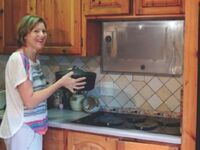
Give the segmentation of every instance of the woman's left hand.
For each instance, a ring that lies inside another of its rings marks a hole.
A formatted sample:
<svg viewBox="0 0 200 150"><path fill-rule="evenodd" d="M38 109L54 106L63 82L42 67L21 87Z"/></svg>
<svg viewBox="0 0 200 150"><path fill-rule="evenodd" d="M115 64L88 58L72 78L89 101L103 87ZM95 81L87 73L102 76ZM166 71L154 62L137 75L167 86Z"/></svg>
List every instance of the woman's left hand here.
<svg viewBox="0 0 200 150"><path fill-rule="evenodd" d="M83 86L87 83L85 81L86 77L81 77L76 79L72 78L73 73L74 74L72 70L71 72L70 72L65 75L60 79L61 83L62 86L68 89L73 93L74 93L78 90L82 89L86 86Z"/></svg>

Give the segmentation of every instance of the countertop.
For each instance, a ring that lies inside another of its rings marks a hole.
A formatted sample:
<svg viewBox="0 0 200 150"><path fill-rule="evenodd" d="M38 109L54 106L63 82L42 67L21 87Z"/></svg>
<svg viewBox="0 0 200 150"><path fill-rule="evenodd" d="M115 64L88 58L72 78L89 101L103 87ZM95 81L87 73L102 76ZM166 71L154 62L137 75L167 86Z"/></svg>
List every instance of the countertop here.
<svg viewBox="0 0 200 150"><path fill-rule="evenodd" d="M181 144L181 137L179 136L170 135L162 134L151 133L143 131L137 130L131 130L117 129L105 127L102 127L87 125L72 123L70 123L70 122L86 116L90 114L88 113L75 111L67 110L50 109L49 111L48 109L48 114L49 122L48 120L49 127L61 128L63 129L70 130L79 131L97 134L107 135L114 136L122 138L130 138L142 140L153 141L166 143L177 144ZM1 119L3 115L3 111L0 111L0 119Z"/></svg>
<svg viewBox="0 0 200 150"><path fill-rule="evenodd" d="M69 130L80 131L91 133L106 135L114 136L118 137L129 138L144 140L154 141L166 143L177 144L181 144L181 137L179 136L170 135L153 133L149 133L144 131L136 130L131 130L117 129L105 127L100 127L88 125L78 124L74 123L70 123L70 122L90 114L83 112L77 112L69 110L65 110L51 109L52 110L48 110L49 123L49 127L53 127L65 129Z"/></svg>

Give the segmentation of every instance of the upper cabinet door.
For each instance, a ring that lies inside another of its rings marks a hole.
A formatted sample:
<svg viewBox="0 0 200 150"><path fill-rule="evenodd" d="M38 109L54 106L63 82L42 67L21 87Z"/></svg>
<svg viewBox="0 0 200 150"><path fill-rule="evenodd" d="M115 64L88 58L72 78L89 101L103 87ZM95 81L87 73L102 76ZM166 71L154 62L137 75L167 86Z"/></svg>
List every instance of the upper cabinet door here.
<svg viewBox="0 0 200 150"><path fill-rule="evenodd" d="M28 10L27 9L27 0L1 0L0 3L0 42L0 48L1 53L8 53L13 51L17 49L16 40L16 36L17 36L16 32L17 24L19 20L22 16L26 15Z"/></svg>
<svg viewBox="0 0 200 150"><path fill-rule="evenodd" d="M85 15L111 15L128 14L129 12L129 0L83 0L83 11Z"/></svg>
<svg viewBox="0 0 200 150"><path fill-rule="evenodd" d="M80 0L34 0L36 4L32 3L32 5L34 5L29 7L33 8L35 4L35 10L33 10L33 13L43 17L47 22L48 29L48 39L46 45L46 46L42 52L42 53L49 54L73 54L77 55L81 54L81 25L80 21L81 13L81 8L80 10L81 5Z"/></svg>
<svg viewBox="0 0 200 150"><path fill-rule="evenodd" d="M135 11L136 15L166 15L179 14L183 14L184 12L184 0L135 0Z"/></svg>
<svg viewBox="0 0 200 150"><path fill-rule="evenodd" d="M3 15L4 11L3 2L2 0L0 2L0 51L2 54L3 48L3 41L4 43L3 38Z"/></svg>
<svg viewBox="0 0 200 150"><path fill-rule="evenodd" d="M48 39L45 48L40 53L47 54L64 54L81 55L81 22L80 24L81 18L81 0L28 0L30 1L24 0L1 0L0 3L0 48L1 48L0 52L4 53L8 53L12 52L17 49L16 40L16 29L17 23L22 16L29 14L38 15L42 17L47 21Z"/></svg>

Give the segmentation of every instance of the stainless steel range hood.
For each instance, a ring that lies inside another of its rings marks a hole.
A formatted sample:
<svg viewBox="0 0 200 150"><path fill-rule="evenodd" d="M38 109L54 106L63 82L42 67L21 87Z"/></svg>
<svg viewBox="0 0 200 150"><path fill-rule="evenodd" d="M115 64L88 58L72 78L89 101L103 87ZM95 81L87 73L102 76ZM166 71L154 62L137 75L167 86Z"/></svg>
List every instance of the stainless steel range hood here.
<svg viewBox="0 0 200 150"><path fill-rule="evenodd" d="M131 21L103 22L102 57L102 71L109 72L125 72L153 74L168 75L181 75L183 71L183 42L184 24L184 20L164 20L160 21L156 20L157 21Z"/></svg>

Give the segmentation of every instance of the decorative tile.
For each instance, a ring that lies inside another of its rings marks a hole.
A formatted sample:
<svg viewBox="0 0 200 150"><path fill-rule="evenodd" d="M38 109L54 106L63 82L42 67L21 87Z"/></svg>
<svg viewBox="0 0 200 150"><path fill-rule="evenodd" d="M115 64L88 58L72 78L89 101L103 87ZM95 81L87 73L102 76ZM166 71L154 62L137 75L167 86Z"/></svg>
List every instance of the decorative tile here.
<svg viewBox="0 0 200 150"><path fill-rule="evenodd" d="M134 81L131 83L138 91L141 90L146 84L146 83L142 81Z"/></svg>
<svg viewBox="0 0 200 150"><path fill-rule="evenodd" d="M152 76L146 75L137 75L122 73L107 73L101 71L100 60L101 59L99 56L95 57L90 57L68 56L41 56L41 62L42 68L46 77L49 82L54 82L55 78L55 72L60 70L64 70L75 65L85 70L96 72L97 76L95 84L95 88L87 93L89 95L98 97L101 105L101 107L108 108L124 107L129 108L129 107L143 109L141 110L156 111L164 112L162 111L181 112L181 91L183 84L183 76L177 77ZM113 96L105 96L101 95L100 90L100 84L104 82L113 82ZM5 66L10 55L0 55L0 70L5 70ZM0 88L5 88L4 80L0 80ZM5 73L4 71L0 73L0 79L5 78Z"/></svg>
<svg viewBox="0 0 200 150"><path fill-rule="evenodd" d="M134 100L134 102L136 106L136 108L140 108L145 102L144 98L138 93L134 96L135 97L131 99L133 102Z"/></svg>
<svg viewBox="0 0 200 150"><path fill-rule="evenodd" d="M159 88L163 86L162 82L156 77L155 77L147 84L150 86L155 93Z"/></svg>
<svg viewBox="0 0 200 150"><path fill-rule="evenodd" d="M96 73L96 82L99 82L103 77L104 79L105 74L103 72L102 74L99 67L97 68L95 68L97 69L93 71Z"/></svg>
<svg viewBox="0 0 200 150"><path fill-rule="evenodd" d="M124 91L129 98L133 97L137 92L137 91L130 83L124 90Z"/></svg>
<svg viewBox="0 0 200 150"><path fill-rule="evenodd" d="M64 57L66 56L56 56L58 57L53 57L54 60L55 58L56 63L59 65L63 65L72 66L71 61L73 61L69 58Z"/></svg>
<svg viewBox="0 0 200 150"><path fill-rule="evenodd" d="M181 85L183 82L183 76L179 77L177 77L176 79Z"/></svg>
<svg viewBox="0 0 200 150"><path fill-rule="evenodd" d="M90 71L92 71L96 69L99 65L95 59L89 59L91 60L87 62L87 65Z"/></svg>
<svg viewBox="0 0 200 150"><path fill-rule="evenodd" d="M166 82L165 86L173 93L182 85L174 78L172 78Z"/></svg>
<svg viewBox="0 0 200 150"><path fill-rule="evenodd" d="M170 110L165 103L162 103L156 110L160 112L170 112Z"/></svg>
<svg viewBox="0 0 200 150"><path fill-rule="evenodd" d="M126 77L122 76L120 76L120 78L116 80L116 84L117 84L119 88L120 86L120 89L124 89L129 83L129 82Z"/></svg>
<svg viewBox="0 0 200 150"><path fill-rule="evenodd" d="M154 94L153 90L147 85L145 87L140 90L140 94L141 94L143 98L147 100L148 99Z"/></svg>
<svg viewBox="0 0 200 150"><path fill-rule="evenodd" d="M181 112L181 110L180 105L173 111L177 113Z"/></svg>
<svg viewBox="0 0 200 150"><path fill-rule="evenodd" d="M154 76L145 76L144 79L144 80L147 84L153 77Z"/></svg>
<svg viewBox="0 0 200 150"><path fill-rule="evenodd" d="M113 97L109 96L100 96L99 99L101 101L107 105L108 105L113 101Z"/></svg>
<svg viewBox="0 0 200 150"><path fill-rule="evenodd" d="M133 76L131 75L124 75L127 79L130 83L133 79Z"/></svg>
<svg viewBox="0 0 200 150"><path fill-rule="evenodd" d="M133 80L138 81L144 81L144 76L134 75L133 78Z"/></svg>
<svg viewBox="0 0 200 150"><path fill-rule="evenodd" d="M115 100L114 100L109 104L109 108L116 108L123 107Z"/></svg>
<svg viewBox="0 0 200 150"><path fill-rule="evenodd" d="M0 63L6 65L7 62L10 56L11 55L0 55Z"/></svg>
<svg viewBox="0 0 200 150"><path fill-rule="evenodd" d="M160 88L157 92L157 94L161 99L162 100L164 101L172 95L172 93L168 90L169 89L164 86Z"/></svg>
<svg viewBox="0 0 200 150"><path fill-rule="evenodd" d="M40 61L49 61L51 58L48 56L40 55L39 58Z"/></svg>
<svg viewBox="0 0 200 150"><path fill-rule="evenodd" d="M110 81L114 82L113 81L109 74L105 74L103 78L102 77L101 82L112 82Z"/></svg>
<svg viewBox="0 0 200 150"><path fill-rule="evenodd" d="M100 93L100 87L99 83L98 83L95 88L90 91L89 91L87 95L90 96L100 97L101 96Z"/></svg>
<svg viewBox="0 0 200 150"><path fill-rule="evenodd" d="M131 101L129 101L122 107L125 108L136 108L135 104Z"/></svg>
<svg viewBox="0 0 200 150"><path fill-rule="evenodd" d="M77 58L73 60L71 64L73 65L71 66L78 66L79 67L84 66L84 65L83 61L79 58Z"/></svg>
<svg viewBox="0 0 200 150"><path fill-rule="evenodd" d="M170 78L168 77L159 77L160 80L163 84L167 82Z"/></svg>
<svg viewBox="0 0 200 150"><path fill-rule="evenodd" d="M174 95L178 101L179 100L182 101L181 97L181 93L182 87L181 87L175 91Z"/></svg>
<svg viewBox="0 0 200 150"><path fill-rule="evenodd" d="M115 99L121 106L125 105L125 102L126 104L129 100L129 99L124 92L121 92Z"/></svg>
<svg viewBox="0 0 200 150"><path fill-rule="evenodd" d="M150 111L154 111L154 110L151 105L147 102L146 102L142 105L141 109L143 110Z"/></svg>
<svg viewBox="0 0 200 150"><path fill-rule="evenodd" d="M111 74L110 76L113 80L114 81L115 81L122 75L118 74Z"/></svg>
<svg viewBox="0 0 200 150"><path fill-rule="evenodd" d="M50 74L46 75L46 78L47 82L51 84L55 82L56 78L54 73L50 72L52 73L48 73Z"/></svg>
<svg viewBox="0 0 200 150"><path fill-rule="evenodd" d="M159 97L155 94L150 98L149 97L148 102L154 109L155 111L159 106L160 104L161 106L162 102Z"/></svg>
<svg viewBox="0 0 200 150"><path fill-rule="evenodd" d="M118 94L122 91L121 90L118 86L118 85L114 83L114 88L113 97L116 97L118 95L120 95Z"/></svg>
<svg viewBox="0 0 200 150"><path fill-rule="evenodd" d="M170 110L173 111L180 105L180 102L172 95L165 103Z"/></svg>

